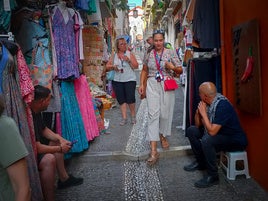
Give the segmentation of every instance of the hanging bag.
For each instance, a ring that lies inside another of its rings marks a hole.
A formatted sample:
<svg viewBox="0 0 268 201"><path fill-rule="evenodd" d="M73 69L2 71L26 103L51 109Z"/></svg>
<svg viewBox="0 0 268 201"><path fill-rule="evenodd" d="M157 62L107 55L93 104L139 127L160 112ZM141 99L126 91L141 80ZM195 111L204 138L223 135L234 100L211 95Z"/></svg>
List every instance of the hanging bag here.
<svg viewBox="0 0 268 201"><path fill-rule="evenodd" d="M164 90L167 91L171 91L177 89L178 89L178 85L176 81L176 80L169 76L167 76L164 81Z"/></svg>
<svg viewBox="0 0 268 201"><path fill-rule="evenodd" d="M53 67L51 64L47 64L44 54L44 48L46 47L43 47L42 43L38 42L34 49L33 48L32 56L32 60L30 66L29 64L29 68L32 80L34 86L39 85L49 88L51 91L52 87L52 81ZM39 58L37 58L37 52L40 52L41 50L41 57ZM38 64L35 62L38 61Z"/></svg>
<svg viewBox="0 0 268 201"><path fill-rule="evenodd" d="M114 80L115 72L116 71L112 70L108 72L107 72L106 76L107 80L111 81ZM112 65L114 65L114 61L116 53L113 55L113 60Z"/></svg>
<svg viewBox="0 0 268 201"><path fill-rule="evenodd" d="M107 72L106 77L108 78L106 79L110 81L114 80L115 71L114 70L110 70L112 71Z"/></svg>
<svg viewBox="0 0 268 201"><path fill-rule="evenodd" d="M168 76L164 77L162 70L160 69L160 65L157 59L156 58L156 52L154 49L154 55L156 63L157 68L159 72L164 79L164 90L167 91L172 91L176 89L178 89L178 85L175 79L170 76ZM162 55L161 56L162 58Z"/></svg>

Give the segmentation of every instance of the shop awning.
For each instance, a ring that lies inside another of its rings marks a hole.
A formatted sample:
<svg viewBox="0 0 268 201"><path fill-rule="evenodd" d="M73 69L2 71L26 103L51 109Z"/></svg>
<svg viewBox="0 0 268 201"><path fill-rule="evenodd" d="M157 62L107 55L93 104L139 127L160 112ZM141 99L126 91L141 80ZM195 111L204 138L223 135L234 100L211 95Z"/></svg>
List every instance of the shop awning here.
<svg viewBox="0 0 268 201"><path fill-rule="evenodd" d="M101 13L102 18L108 18L113 16L111 10L112 6L111 5L111 0L101 0L99 1Z"/></svg>

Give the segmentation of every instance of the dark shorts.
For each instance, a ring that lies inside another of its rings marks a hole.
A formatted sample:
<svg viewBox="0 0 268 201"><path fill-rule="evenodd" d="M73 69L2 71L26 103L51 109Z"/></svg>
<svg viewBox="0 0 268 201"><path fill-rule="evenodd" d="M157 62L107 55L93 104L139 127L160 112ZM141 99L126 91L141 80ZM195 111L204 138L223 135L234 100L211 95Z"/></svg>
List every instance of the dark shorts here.
<svg viewBox="0 0 268 201"><path fill-rule="evenodd" d="M120 82L112 81L113 89L116 95L116 98L119 104L122 105L124 103L130 104L135 103L135 95L136 85L136 81L122 82Z"/></svg>
<svg viewBox="0 0 268 201"><path fill-rule="evenodd" d="M38 166L44 156L46 155L44 154L38 154L37 157L37 162Z"/></svg>
<svg viewBox="0 0 268 201"><path fill-rule="evenodd" d="M37 154L37 163L39 166L39 164L44 156L46 155L42 153L43 154ZM43 137L41 137L40 141L42 144L49 145L49 140Z"/></svg>

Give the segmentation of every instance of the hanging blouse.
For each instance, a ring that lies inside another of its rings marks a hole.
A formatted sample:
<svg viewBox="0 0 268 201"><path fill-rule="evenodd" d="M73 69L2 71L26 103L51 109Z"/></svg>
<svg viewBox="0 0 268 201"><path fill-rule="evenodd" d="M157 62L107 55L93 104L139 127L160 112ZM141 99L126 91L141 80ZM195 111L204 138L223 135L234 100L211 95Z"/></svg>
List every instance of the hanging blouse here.
<svg viewBox="0 0 268 201"><path fill-rule="evenodd" d="M34 96L34 87L30 76L30 72L23 55L21 50L20 47L17 53L17 61L19 77L20 84L20 88L21 94L23 98L26 103L30 103L33 100Z"/></svg>
<svg viewBox="0 0 268 201"><path fill-rule="evenodd" d="M89 0L78 0L76 1L75 2L75 7L77 8L85 11L89 11L89 3L88 5Z"/></svg>
<svg viewBox="0 0 268 201"><path fill-rule="evenodd" d="M50 37L51 49L52 58L53 70L53 76L52 76L53 78L57 77L57 59L55 46L53 33L52 30L52 19L51 15L50 10L48 10L49 16L48 20L49 30Z"/></svg>
<svg viewBox="0 0 268 201"><path fill-rule="evenodd" d="M44 37L47 33L45 29L46 28L42 26L38 23L29 19L25 19L21 21L23 22L22 23L18 32L18 34L16 34L16 40L20 46L23 54L26 55L26 53L28 57L31 58L32 50L35 45L35 42L36 38L40 38Z"/></svg>
<svg viewBox="0 0 268 201"><path fill-rule="evenodd" d="M84 27L84 23L79 12L76 12L76 13L78 17L78 23L77 23L79 26L79 58L80 60L84 60L83 44L83 39L82 30Z"/></svg>

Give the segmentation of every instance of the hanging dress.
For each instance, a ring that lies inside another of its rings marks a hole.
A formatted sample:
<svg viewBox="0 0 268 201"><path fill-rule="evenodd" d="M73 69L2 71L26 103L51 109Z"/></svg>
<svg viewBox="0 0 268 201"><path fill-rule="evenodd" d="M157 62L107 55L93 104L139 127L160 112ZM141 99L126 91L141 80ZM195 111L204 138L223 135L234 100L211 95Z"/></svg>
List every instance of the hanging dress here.
<svg viewBox="0 0 268 201"><path fill-rule="evenodd" d="M26 158L28 166L28 170L30 181L32 200L38 201L43 199L41 184L39 178L39 174L36 161L31 139L30 133L27 120L27 116L25 110L25 104L23 101L20 88L18 70L14 58L4 46L2 46L3 50L3 55L8 54L8 59L5 66L0 66L1 69L4 69L2 75L2 88L5 101L6 109L5 111L7 116L12 117L18 125L20 133L25 144L29 154Z"/></svg>
<svg viewBox="0 0 268 201"><path fill-rule="evenodd" d="M126 153L133 156L138 157L136 156L141 156L148 153L150 151L150 147L149 142L147 138L148 122L148 108L146 99L142 99L136 115L136 124L134 124L129 138L125 149Z"/></svg>
<svg viewBox="0 0 268 201"><path fill-rule="evenodd" d="M30 76L30 72L22 52L21 48L19 48L17 54L16 58L17 60L17 66L19 78L19 83L21 95L23 99L26 104L26 111L28 124L31 138L32 142L32 146L36 157L37 157L37 148L35 142L35 133L33 123L32 113L30 108L31 107L27 106L34 98L34 87Z"/></svg>
<svg viewBox="0 0 268 201"><path fill-rule="evenodd" d="M0 95L3 91L2 88L3 72L8 61L8 50L1 44L0 44L2 48L2 54L0 62Z"/></svg>
<svg viewBox="0 0 268 201"><path fill-rule="evenodd" d="M88 148L88 143L84 126L82 119L81 113L79 107L76 96L73 82L70 82L62 81L61 86L61 120L61 130L63 138L64 138L70 141L77 140L77 143L75 143L70 151L67 155L64 156L67 158L71 156L69 154L82 152Z"/></svg>
<svg viewBox="0 0 268 201"><path fill-rule="evenodd" d="M69 8L66 7L66 10L61 12L59 8L57 7L56 6L52 20L52 25L54 41L56 51L57 63L57 75L59 79L69 79L78 78L79 76L78 60L75 48L75 41L74 24L74 20ZM67 16L63 16L62 12L65 12Z"/></svg>
<svg viewBox="0 0 268 201"><path fill-rule="evenodd" d="M79 106L83 121L85 130L86 132L87 140L90 141L94 139L95 137L99 136L99 131L97 121L95 114L94 107L92 101L92 99L87 81L85 75L81 75L80 78L75 80L74 83L75 91Z"/></svg>

